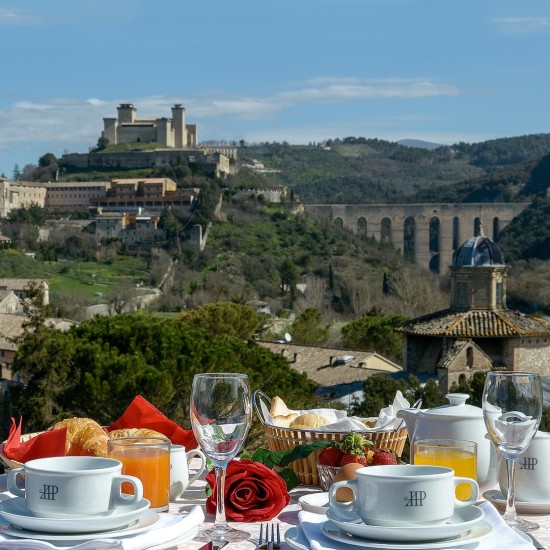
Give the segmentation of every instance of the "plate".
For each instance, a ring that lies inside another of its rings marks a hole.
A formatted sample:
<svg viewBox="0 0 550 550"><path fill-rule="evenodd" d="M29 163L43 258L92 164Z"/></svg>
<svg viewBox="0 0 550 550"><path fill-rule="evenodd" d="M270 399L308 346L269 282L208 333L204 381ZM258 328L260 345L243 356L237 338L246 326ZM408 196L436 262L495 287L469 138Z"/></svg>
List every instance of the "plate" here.
<svg viewBox="0 0 550 550"><path fill-rule="evenodd" d="M59 534L60 533L46 533L24 529L10 525L6 528L2 527L2 534L18 538L33 539L51 542L56 542L65 543L92 540L106 538L119 538L137 534L142 532L148 530L157 523L160 519L159 515L152 510L146 510L139 519L133 521L131 524L121 528L110 530L104 530L96 532Z"/></svg>
<svg viewBox="0 0 550 550"><path fill-rule="evenodd" d="M460 535L443 540L433 541L401 542L393 541L395 542L361 538L346 533L330 521L326 521L321 527L323 534L332 540L356 547L364 547L377 550L424 550L447 549L477 542L489 534L492 530L491 525L484 521L478 522L472 529L465 531Z"/></svg>
<svg viewBox="0 0 550 550"><path fill-rule="evenodd" d="M515 500L516 511L521 514L550 514L550 502L526 502ZM483 493L483 497L495 505L498 509L505 509L506 505L506 498L500 490L490 490Z"/></svg>
<svg viewBox="0 0 550 550"><path fill-rule="evenodd" d="M382 526L365 524L357 513L342 513L330 508L327 512L327 518L342 531L356 537L396 542L434 541L454 537L466 532L481 521L484 516L484 511L475 506L467 506L455 510L455 514L445 523L437 525Z"/></svg>
<svg viewBox="0 0 550 550"><path fill-rule="evenodd" d="M112 514L103 516L50 518L35 517L26 507L25 497L15 497L10 499L0 502L0 515L10 523L17 527L43 533L77 533L105 531L119 528L134 522L149 509L150 503L147 498L128 506L116 507Z"/></svg>
<svg viewBox="0 0 550 550"><path fill-rule="evenodd" d="M300 526L296 526L288 529L285 533L285 542L294 550L310 550L309 542L305 536Z"/></svg>
<svg viewBox="0 0 550 550"><path fill-rule="evenodd" d="M313 513L320 514L325 514L329 508L329 503L328 492L323 492L321 493L313 493L301 496L298 500L303 510Z"/></svg>

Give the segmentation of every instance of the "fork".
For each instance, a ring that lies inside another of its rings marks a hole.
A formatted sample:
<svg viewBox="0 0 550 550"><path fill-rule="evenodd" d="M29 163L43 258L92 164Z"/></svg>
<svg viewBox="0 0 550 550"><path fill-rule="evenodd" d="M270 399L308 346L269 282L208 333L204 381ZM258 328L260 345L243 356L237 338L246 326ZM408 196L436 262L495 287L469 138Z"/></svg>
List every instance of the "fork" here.
<svg viewBox="0 0 550 550"><path fill-rule="evenodd" d="M264 533L264 524L261 524L260 528L259 543L257 548L271 550L276 550L281 548L280 543L280 526L277 522L276 533L275 532L275 524L271 523L271 533L270 530L270 524L266 523L265 526L265 536Z"/></svg>

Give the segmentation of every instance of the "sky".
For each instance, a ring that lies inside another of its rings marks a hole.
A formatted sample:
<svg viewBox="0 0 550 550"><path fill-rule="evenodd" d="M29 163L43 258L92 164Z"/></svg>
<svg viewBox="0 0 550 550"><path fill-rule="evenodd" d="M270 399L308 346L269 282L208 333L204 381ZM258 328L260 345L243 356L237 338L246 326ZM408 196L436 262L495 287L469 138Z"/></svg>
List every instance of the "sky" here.
<svg viewBox="0 0 550 550"><path fill-rule="evenodd" d="M88 152L101 135L104 117L116 117L119 103L134 103L138 118L170 117L174 103L184 104L187 124L197 124L199 141L287 142L298 145L351 136L390 140L417 139L448 145L459 142L474 143L498 138L550 132L550 0L5 0L0 0L0 65L3 77L0 86L0 173L12 178L15 165L35 164L44 153Z"/></svg>

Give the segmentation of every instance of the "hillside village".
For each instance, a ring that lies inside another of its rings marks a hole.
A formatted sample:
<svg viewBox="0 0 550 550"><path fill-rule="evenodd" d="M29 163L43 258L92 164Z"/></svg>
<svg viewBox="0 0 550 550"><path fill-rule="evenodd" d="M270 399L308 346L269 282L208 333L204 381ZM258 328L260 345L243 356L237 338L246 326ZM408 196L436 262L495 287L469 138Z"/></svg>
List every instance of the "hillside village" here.
<svg viewBox="0 0 550 550"><path fill-rule="evenodd" d="M319 396L349 403L366 377L379 372L400 377L411 371L420 378L433 377L444 391L448 391L453 383L461 383L480 368L517 368L519 356L523 353L536 357L537 369L547 375L545 364L550 357L550 324L540 321L531 325L524 320L508 334L501 334L501 325L512 326L506 307L505 265L500 254L496 253L482 263L451 266L452 298L445 322L450 326L465 312L470 312L471 320L463 319L464 330L453 333L436 319L440 312L433 312L429 322L423 319L412 320L400 329L404 340L402 366L375 352L316 346L302 346L289 342L260 342L263 346L287 358L291 368L304 373L320 386ZM83 224L93 223L97 241L113 239L132 245L152 247L166 240L166 231L158 225L163 212L176 208L190 214L201 195L201 187L183 187L168 177L115 177L100 181L71 181L65 178L44 182L12 180L0 176L0 219L7 219L14 210L36 206L43 208L48 216L60 220L79 214ZM198 127L186 123L184 108L177 103L172 109L172 118L140 119L133 104L120 104L117 118L106 118L97 149L88 153L63 155L60 162L68 171L117 168L127 170L168 165L179 159L200 166L203 173L222 180L238 171L236 146L198 146ZM18 373L11 373L9 367L16 348L14 340L23 330L22 305L26 290L37 280L0 280L0 353L2 357L2 379L18 381ZM348 207L331 207L331 222L353 232L361 232L356 217ZM265 201L275 203L291 199L284 188L235 191L234 199L261 195ZM384 221L390 214L381 210L377 224L369 215L369 235L384 242ZM191 232L190 241L200 253L204 250L208 229L196 223ZM255 161L242 167L259 174L278 175L282 170L266 168L263 162ZM452 239L455 252L470 235L460 241L456 215L445 214L454 223ZM489 206L484 216L493 221L493 233L497 234L496 212L503 213ZM48 325L65 330L72 322L50 319ZM270 312L266 302L256 299L254 307L259 311ZM514 216L525 208L524 203L512 207ZM477 214L462 209L466 222ZM491 239L486 239L479 246L496 247ZM482 220L478 216L475 233L482 232ZM47 301L47 281L40 280L44 295ZM395 239L395 231L387 229L387 240ZM444 251L448 260L443 266L452 263L450 249ZM141 144L145 149L128 149L123 146ZM393 207L405 212L403 219L411 219L411 214L401 207ZM431 231L427 229L421 233L429 243ZM470 303L464 296L484 297ZM96 313L111 314L113 311L96 309ZM158 290L150 296L153 301L162 291ZM428 266L427 248L422 258ZM4 244L10 246L9 239L2 235ZM480 319L485 319L482 330L478 327ZM129 308L144 307L145 301ZM501 217L502 226L511 222ZM372 231L380 225L379 234ZM426 216L418 214L418 222ZM41 237L47 239L47 231Z"/></svg>

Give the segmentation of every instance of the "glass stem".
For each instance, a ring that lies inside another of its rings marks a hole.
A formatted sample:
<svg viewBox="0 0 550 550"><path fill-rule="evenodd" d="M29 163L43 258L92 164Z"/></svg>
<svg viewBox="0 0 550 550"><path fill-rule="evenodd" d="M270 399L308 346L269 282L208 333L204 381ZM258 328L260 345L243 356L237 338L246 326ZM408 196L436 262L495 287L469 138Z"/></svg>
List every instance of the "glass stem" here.
<svg viewBox="0 0 550 550"><path fill-rule="evenodd" d="M517 516L515 506L515 470L516 460L514 459L506 458L507 475L508 483L507 493L506 510L504 516L504 520L512 519L516 520Z"/></svg>
<svg viewBox="0 0 550 550"><path fill-rule="evenodd" d="M215 469L216 491L216 509L215 528L226 528L227 524L225 510L225 475L226 471L225 467L216 466Z"/></svg>

